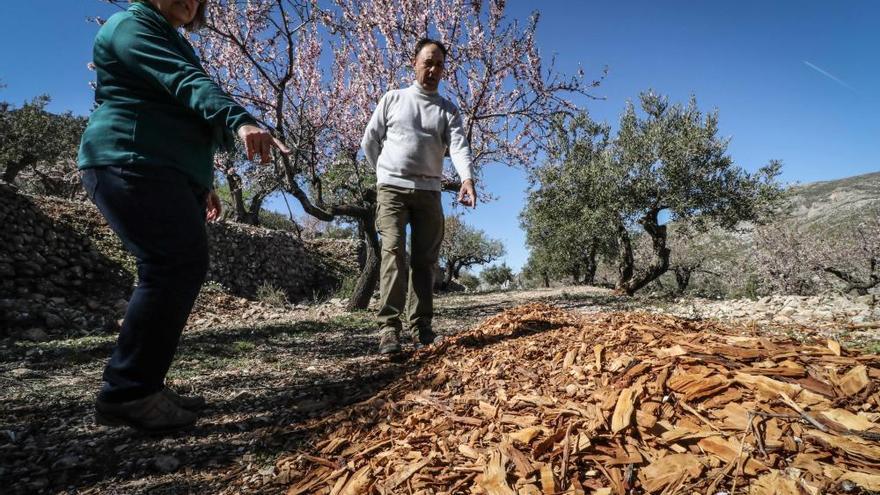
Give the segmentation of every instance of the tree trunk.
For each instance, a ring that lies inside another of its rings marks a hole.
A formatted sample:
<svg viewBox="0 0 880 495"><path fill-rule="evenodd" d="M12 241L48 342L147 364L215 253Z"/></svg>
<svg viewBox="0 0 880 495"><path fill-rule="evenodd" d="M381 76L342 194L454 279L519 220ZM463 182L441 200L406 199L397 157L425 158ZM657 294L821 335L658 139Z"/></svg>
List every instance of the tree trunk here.
<svg viewBox="0 0 880 495"><path fill-rule="evenodd" d="M571 270L572 282L576 285L580 283L581 273L580 266L576 264Z"/></svg>
<svg viewBox="0 0 880 495"><path fill-rule="evenodd" d="M356 284L352 295L347 306L348 311L367 309L378 282L380 270L380 246L377 232L375 226L375 212L373 211L364 218L359 218L358 223L365 233L364 238L366 242L366 261Z"/></svg>
<svg viewBox="0 0 880 495"><path fill-rule="evenodd" d="M615 288L615 292L626 293L626 285L631 281L634 271L634 258L631 240L629 233L621 221L617 228L617 236L619 245L618 262L618 280Z"/></svg>
<svg viewBox="0 0 880 495"><path fill-rule="evenodd" d="M357 254L358 266L361 271L365 270L367 259L367 254L369 250L367 247L368 242L364 242L363 244L359 246ZM367 234L365 230L362 226L362 222L357 222L357 238L365 240Z"/></svg>
<svg viewBox="0 0 880 495"><path fill-rule="evenodd" d="M857 295L868 295L868 290L880 284L880 273L876 272L877 260L871 260L871 272L867 281L857 279L854 275L839 269L832 267L824 267L824 271L837 277L848 284L843 292L847 293L855 291Z"/></svg>
<svg viewBox="0 0 880 495"><path fill-rule="evenodd" d="M676 267L674 271L677 285L677 290L679 294L683 294L686 290L689 284L690 279L692 272L691 270L683 267Z"/></svg>
<svg viewBox="0 0 880 495"><path fill-rule="evenodd" d="M441 283L441 290L448 290L451 284L456 273L455 264L454 260L449 260L446 264L444 270L443 279Z"/></svg>
<svg viewBox="0 0 880 495"><path fill-rule="evenodd" d="M0 177L5 182L9 184L13 184L16 177L28 164L24 161L9 163L3 173L2 177Z"/></svg>
<svg viewBox="0 0 880 495"><path fill-rule="evenodd" d="M241 177L234 171L230 171L225 174L230 193L232 199L235 221L241 223L257 226L261 225L260 218L260 212L262 208L262 204L265 199L266 195L261 193L256 193L251 199L249 208L245 203Z"/></svg>
<svg viewBox="0 0 880 495"><path fill-rule="evenodd" d="M550 281L549 276L545 273L543 273L542 276L543 284L544 288L549 288L550 286Z"/></svg>
<svg viewBox="0 0 880 495"><path fill-rule="evenodd" d="M244 223L251 225L257 226L261 225L260 214L265 196L260 194L256 194L251 200L250 209L246 213Z"/></svg>
<svg viewBox="0 0 880 495"><path fill-rule="evenodd" d="M225 175L229 189L233 208L235 221L241 223L246 223L247 211L243 197L243 193L241 185L241 179L239 175L233 171L228 171Z"/></svg>
<svg viewBox="0 0 880 495"><path fill-rule="evenodd" d="M597 251L594 247L589 250L588 256L584 260L584 272L583 285L593 285L595 281L595 276L597 269L597 263L596 259L597 255Z"/></svg>
<svg viewBox="0 0 880 495"><path fill-rule="evenodd" d="M667 236L667 227L664 225L659 225L658 218L659 211L653 210L645 215L642 220L642 224L647 234L651 237L654 256L651 265L637 276L631 276L629 280L624 280L619 286L626 294L631 296L637 291L656 279L668 270L670 251L666 246Z"/></svg>

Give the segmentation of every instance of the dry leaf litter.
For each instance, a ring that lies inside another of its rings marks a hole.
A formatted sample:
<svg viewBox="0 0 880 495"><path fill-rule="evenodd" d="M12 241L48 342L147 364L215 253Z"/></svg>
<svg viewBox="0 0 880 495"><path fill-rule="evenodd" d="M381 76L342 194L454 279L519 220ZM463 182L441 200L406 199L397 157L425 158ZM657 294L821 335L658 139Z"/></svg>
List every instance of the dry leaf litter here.
<svg viewBox="0 0 880 495"><path fill-rule="evenodd" d="M546 305L531 303L489 318L480 326L413 356L414 371L376 396L302 428L321 433L311 449L280 458L276 465L276 482L289 485L288 495L425 494L588 494L673 493L782 495L833 493L871 493L880 490L880 356L854 354L833 341L805 343L760 334L756 329L722 327L718 322L684 320L662 315L616 314L574 315Z"/></svg>

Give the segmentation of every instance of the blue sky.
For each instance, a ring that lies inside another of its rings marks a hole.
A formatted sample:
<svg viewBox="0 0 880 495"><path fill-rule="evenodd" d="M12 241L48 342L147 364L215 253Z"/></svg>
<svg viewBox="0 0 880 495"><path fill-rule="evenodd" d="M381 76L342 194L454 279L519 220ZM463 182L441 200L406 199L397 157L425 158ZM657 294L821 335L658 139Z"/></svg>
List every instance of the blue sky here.
<svg viewBox="0 0 880 495"><path fill-rule="evenodd" d="M537 40L547 60L555 53L559 70L574 73L579 63L593 76L607 65L610 73L594 94L603 100L579 100L597 120L616 121L626 101L649 87L680 102L695 94L702 109L719 109L722 135L732 138L729 151L738 164L751 171L774 158L784 160L783 181L808 182L850 176L880 170L877 147L880 136L880 65L878 61L880 2L867 0L840 2L815 1L641 1L595 2L546 0L541 2L509 0L509 16L524 19L536 6L542 11ZM52 110L87 114L93 102L89 81L94 75L86 69L96 25L86 21L87 16L112 14L114 9L97 0L48 0L40 1L2 1L0 11L0 79L7 87L0 91L0 99L17 103L44 92L53 96ZM517 270L528 257L516 216L522 207L526 182L524 172L490 164L484 171L484 186L499 199L467 213L466 220L505 242L509 254L505 260Z"/></svg>

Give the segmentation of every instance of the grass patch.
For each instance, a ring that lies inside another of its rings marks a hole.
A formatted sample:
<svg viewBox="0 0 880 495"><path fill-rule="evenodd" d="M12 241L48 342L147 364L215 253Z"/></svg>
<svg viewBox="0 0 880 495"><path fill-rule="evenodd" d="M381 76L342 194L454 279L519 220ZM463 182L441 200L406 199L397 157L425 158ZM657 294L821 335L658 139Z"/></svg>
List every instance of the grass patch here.
<svg viewBox="0 0 880 495"><path fill-rule="evenodd" d="M258 301L277 307L286 307L289 303L287 295L283 289L276 287L270 283L264 282L257 288L256 297Z"/></svg>
<svg viewBox="0 0 880 495"><path fill-rule="evenodd" d="M868 342L856 343L852 344L852 348L864 354L869 354L880 355L880 340L873 340Z"/></svg>
<svg viewBox="0 0 880 495"><path fill-rule="evenodd" d="M334 294L334 297L346 300L350 298L353 294L359 278L359 274L355 275L350 274L342 278L341 282L339 287Z"/></svg>
<svg viewBox="0 0 880 495"><path fill-rule="evenodd" d="M257 345L252 342L248 341L237 341L232 344L234 352L249 352L255 350Z"/></svg>
<svg viewBox="0 0 880 495"><path fill-rule="evenodd" d="M347 330L357 330L366 328L370 328L376 325L374 313L366 311L359 311L350 313L337 315L332 317L329 322L330 325L340 327Z"/></svg>

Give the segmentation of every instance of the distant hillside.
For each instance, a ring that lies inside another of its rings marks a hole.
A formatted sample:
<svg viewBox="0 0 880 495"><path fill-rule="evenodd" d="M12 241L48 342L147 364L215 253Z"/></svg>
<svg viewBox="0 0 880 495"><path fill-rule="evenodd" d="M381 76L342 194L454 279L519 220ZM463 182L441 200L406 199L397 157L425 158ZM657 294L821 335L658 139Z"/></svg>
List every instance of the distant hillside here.
<svg viewBox="0 0 880 495"><path fill-rule="evenodd" d="M836 224L846 219L864 215L870 206L880 203L880 172L867 174L835 180L810 183L792 187L791 203L792 207L791 214L800 222L811 225L824 224Z"/></svg>

